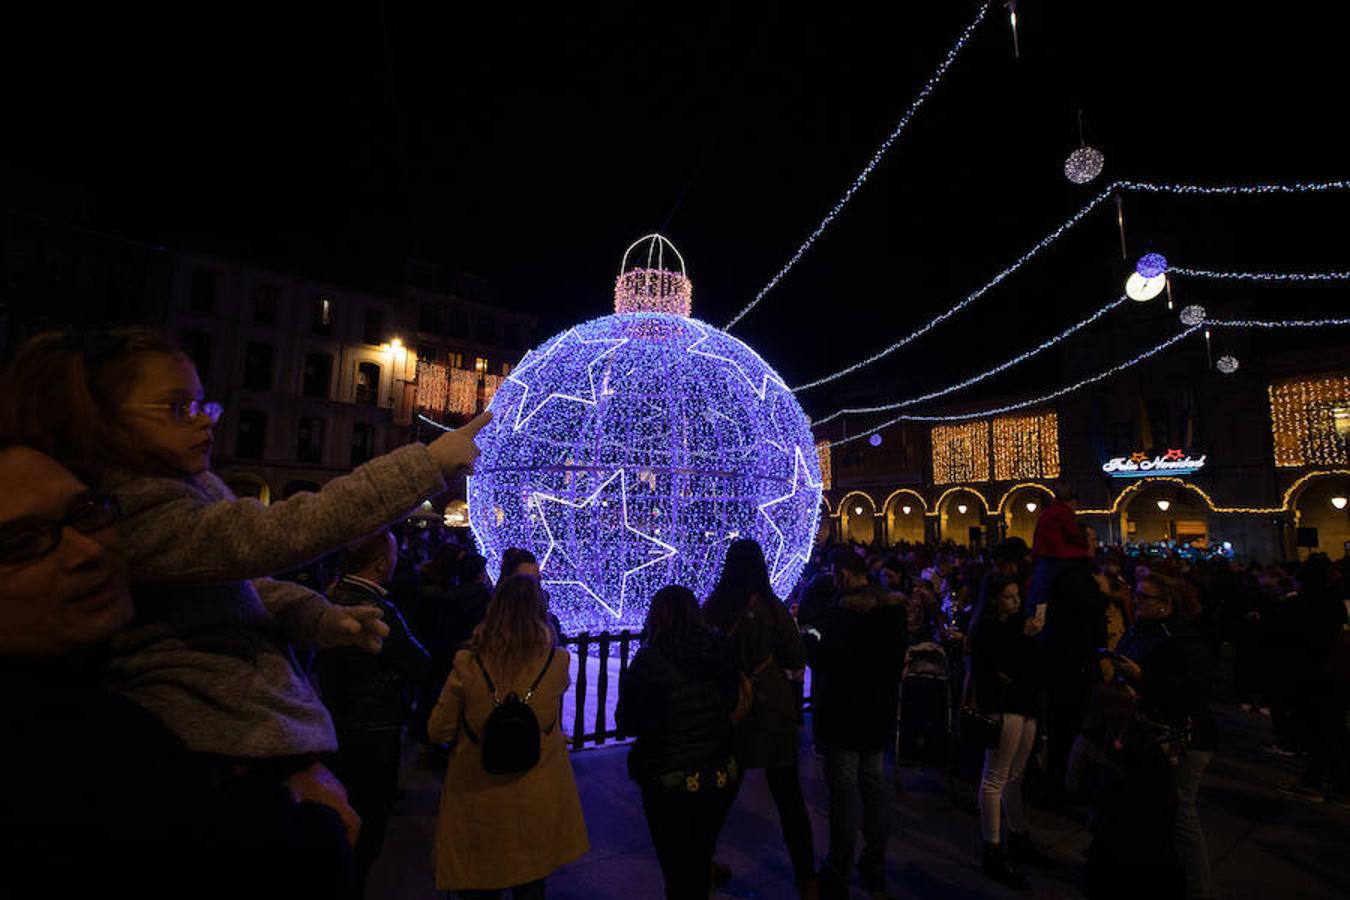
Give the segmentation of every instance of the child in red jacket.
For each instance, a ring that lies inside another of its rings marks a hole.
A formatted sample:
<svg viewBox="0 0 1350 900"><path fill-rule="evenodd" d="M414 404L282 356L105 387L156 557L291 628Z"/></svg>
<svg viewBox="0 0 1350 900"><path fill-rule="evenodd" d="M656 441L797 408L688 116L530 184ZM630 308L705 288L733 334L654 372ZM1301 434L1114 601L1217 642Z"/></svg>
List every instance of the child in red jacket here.
<svg viewBox="0 0 1350 900"><path fill-rule="evenodd" d="M1032 550L1034 561L1026 598L1025 611L1028 615L1035 615L1037 606L1048 603L1052 587L1059 573L1069 560L1088 559L1092 557L1085 530L1075 517L1079 498L1072 485L1062 482L1056 485L1055 500L1046 507L1036 525Z"/></svg>

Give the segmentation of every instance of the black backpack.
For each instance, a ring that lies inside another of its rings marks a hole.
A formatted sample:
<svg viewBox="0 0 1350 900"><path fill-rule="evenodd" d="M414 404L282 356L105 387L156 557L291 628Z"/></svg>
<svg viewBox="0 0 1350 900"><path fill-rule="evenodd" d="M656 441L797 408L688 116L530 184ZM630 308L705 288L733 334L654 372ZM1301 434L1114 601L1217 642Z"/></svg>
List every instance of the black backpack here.
<svg viewBox="0 0 1350 900"><path fill-rule="evenodd" d="M522 698L510 691L504 699L497 696L497 690L480 657L473 657L483 674L494 703L494 708L483 725L481 737L470 728L462 710L460 716L463 731L474 744L481 744L483 768L490 774L514 774L527 771L539 763L541 731L535 711L528 704L550 666L556 652L553 648L540 672ZM556 724L556 718L542 734L550 734Z"/></svg>

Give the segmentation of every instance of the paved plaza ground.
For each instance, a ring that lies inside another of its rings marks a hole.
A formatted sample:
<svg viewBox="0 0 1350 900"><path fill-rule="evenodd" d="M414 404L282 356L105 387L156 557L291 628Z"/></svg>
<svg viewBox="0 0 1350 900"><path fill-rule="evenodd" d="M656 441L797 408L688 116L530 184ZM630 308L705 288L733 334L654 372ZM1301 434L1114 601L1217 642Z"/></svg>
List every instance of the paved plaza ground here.
<svg viewBox="0 0 1350 900"><path fill-rule="evenodd" d="M1269 738L1268 720L1231 708L1220 708L1223 743L1201 791L1201 810L1220 898L1342 898L1350 896L1350 808L1288 799L1273 788L1297 774L1297 762L1268 755L1260 748ZM973 806L974 787L969 779L957 780L954 792L940 766L900 767L901 790L895 798L895 825L888 853L891 896L948 898L1079 897L1088 835L1079 819L1030 806L1033 831L1060 865L1052 874L1031 873L1033 890L1020 895L990 882L978 872L978 825ZM661 898L660 879L636 788L624 771L625 745L587 749L572 755L592 846L590 854L549 879L549 896L561 900ZM402 775L403 794L391 825L386 850L372 875L368 896L377 900L419 900L436 897L429 857L442 772L429 767L420 751L410 750ZM733 879L715 897L789 899L796 895L776 816L762 772L749 773L720 841L718 859L732 867ZM825 854L827 832L827 800L821 767L809 744L809 727L803 730L801 773L818 856ZM854 896L867 896L858 883Z"/></svg>

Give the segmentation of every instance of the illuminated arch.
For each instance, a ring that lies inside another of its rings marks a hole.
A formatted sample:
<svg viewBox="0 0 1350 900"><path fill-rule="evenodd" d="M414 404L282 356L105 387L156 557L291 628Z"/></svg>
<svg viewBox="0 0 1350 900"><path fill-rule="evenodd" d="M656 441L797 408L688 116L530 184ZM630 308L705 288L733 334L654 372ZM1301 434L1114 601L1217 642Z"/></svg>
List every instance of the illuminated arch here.
<svg viewBox="0 0 1350 900"><path fill-rule="evenodd" d="M1159 484L1172 484L1188 490L1199 496L1211 512L1216 511L1216 505L1210 495L1198 486L1177 477L1161 476L1157 476L1138 479L1127 486L1116 497L1109 513L1119 513L1127 497L1150 485Z"/></svg>
<svg viewBox="0 0 1350 900"><path fill-rule="evenodd" d="M928 510L927 502L919 492L913 489L907 488L901 488L892 492L880 506L883 512L889 509L892 500L902 495L906 495L911 496L916 499L922 512L926 514Z"/></svg>
<svg viewBox="0 0 1350 900"><path fill-rule="evenodd" d="M1020 490L1027 489L1036 489L1041 491L1053 501L1055 497L1053 490L1043 484L1032 482L1026 482L1017 484L1009 488L1001 497L995 510L995 514L1001 515L1005 512L1005 508L1008 500L1012 495Z"/></svg>
<svg viewBox="0 0 1350 900"><path fill-rule="evenodd" d="M245 482L258 488L257 500L264 505L269 505L270 501L271 489L267 481L260 476L247 472L241 473L231 473L224 479L228 485L241 482Z"/></svg>
<svg viewBox="0 0 1350 900"><path fill-rule="evenodd" d="M1281 511L1293 512L1298 498L1310 483L1322 477L1345 477L1350 476L1350 469L1331 469L1307 472L1292 483L1283 494Z"/></svg>
<svg viewBox="0 0 1350 900"><path fill-rule="evenodd" d="M877 515L879 511L878 507L874 499L870 495L863 491L859 490L854 490L844 495L837 506L835 515L846 513L847 508L847 504L850 499L856 496L862 497L866 499L871 510L873 516Z"/></svg>
<svg viewBox="0 0 1350 900"><path fill-rule="evenodd" d="M949 488L942 493L933 504L931 511L926 515L935 516L940 515L942 505L946 498L955 493L959 493L963 492L970 493L977 497L980 501L984 510L985 515L989 515L990 509L987 499L975 487L957 486Z"/></svg>

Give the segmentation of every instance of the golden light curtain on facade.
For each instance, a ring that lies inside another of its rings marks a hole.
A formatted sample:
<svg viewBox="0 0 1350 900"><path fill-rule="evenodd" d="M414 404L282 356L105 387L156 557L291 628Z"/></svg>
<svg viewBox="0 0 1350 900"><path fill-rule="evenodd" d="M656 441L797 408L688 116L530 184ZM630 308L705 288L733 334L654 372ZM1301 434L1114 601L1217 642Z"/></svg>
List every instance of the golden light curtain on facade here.
<svg viewBox="0 0 1350 900"><path fill-rule="evenodd" d="M1343 465L1350 463L1350 454L1347 450L1347 439L1350 435L1350 372L1285 381L1270 385L1269 392L1276 467Z"/></svg>
<svg viewBox="0 0 1350 900"><path fill-rule="evenodd" d="M832 486L832 456L829 441L818 441L816 445L819 461L823 490L830 490Z"/></svg>
<svg viewBox="0 0 1350 900"><path fill-rule="evenodd" d="M1057 478L1060 473L1057 414L1052 412L998 417L992 420L992 438L994 481L1004 481L1040 478L1044 479Z"/></svg>
<svg viewBox="0 0 1350 900"><path fill-rule="evenodd" d="M990 424L988 420L960 424L934 426L931 432L933 467L933 480L935 484L982 481L988 481L990 473L990 459L989 446Z"/></svg>

